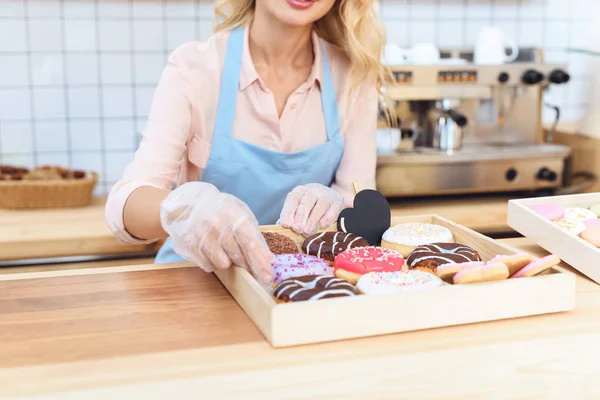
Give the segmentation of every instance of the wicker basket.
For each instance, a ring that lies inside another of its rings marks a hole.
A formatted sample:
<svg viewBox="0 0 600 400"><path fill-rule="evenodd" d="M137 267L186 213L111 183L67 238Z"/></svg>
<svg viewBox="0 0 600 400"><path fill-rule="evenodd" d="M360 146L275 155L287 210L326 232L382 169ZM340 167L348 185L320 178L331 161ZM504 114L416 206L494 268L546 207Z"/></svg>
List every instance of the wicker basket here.
<svg viewBox="0 0 600 400"><path fill-rule="evenodd" d="M91 205L92 195L99 176L95 173L88 173L86 177L82 179L50 180L46 181L29 181L25 180L5 181L0 181L0 208L11 209L61 208L76 207Z"/></svg>

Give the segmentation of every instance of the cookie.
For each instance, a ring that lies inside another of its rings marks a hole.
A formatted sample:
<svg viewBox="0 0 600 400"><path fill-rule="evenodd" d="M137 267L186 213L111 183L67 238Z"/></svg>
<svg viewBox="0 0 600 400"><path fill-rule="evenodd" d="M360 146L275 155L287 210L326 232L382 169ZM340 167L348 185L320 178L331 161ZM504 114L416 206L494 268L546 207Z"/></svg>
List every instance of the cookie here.
<svg viewBox="0 0 600 400"><path fill-rule="evenodd" d="M532 257L525 253L519 253L511 255L498 255L490 260L490 262L499 262L504 264L508 267L510 275L512 275L532 262Z"/></svg>
<svg viewBox="0 0 600 400"><path fill-rule="evenodd" d="M456 274L453 279L454 284L465 284L485 282L505 280L509 277L509 272L508 267L504 264L496 262L492 263L489 263L482 266L464 269Z"/></svg>
<svg viewBox="0 0 600 400"><path fill-rule="evenodd" d="M593 227L589 227L581 234L581 238L596 247L600 247L600 226L591 226Z"/></svg>
<svg viewBox="0 0 600 400"><path fill-rule="evenodd" d="M510 277L512 278L516 278L531 277L537 275L546 270L558 265L561 261L559 258L553 255L550 255L534 261L529 264Z"/></svg>
<svg viewBox="0 0 600 400"><path fill-rule="evenodd" d="M555 220L563 218L565 213L564 208L557 204L544 204L542 205L537 205L532 207L532 210L543 217L549 220Z"/></svg>
<svg viewBox="0 0 600 400"><path fill-rule="evenodd" d="M292 254L299 253L298 247L294 241L290 238L284 235L273 232L262 232L263 236L271 252L276 255L283 254Z"/></svg>
<svg viewBox="0 0 600 400"><path fill-rule="evenodd" d="M459 272L465 269L484 266L486 264L481 261L474 261L476 262L453 263L443 264L437 267L437 276L441 279L451 284L455 275Z"/></svg>

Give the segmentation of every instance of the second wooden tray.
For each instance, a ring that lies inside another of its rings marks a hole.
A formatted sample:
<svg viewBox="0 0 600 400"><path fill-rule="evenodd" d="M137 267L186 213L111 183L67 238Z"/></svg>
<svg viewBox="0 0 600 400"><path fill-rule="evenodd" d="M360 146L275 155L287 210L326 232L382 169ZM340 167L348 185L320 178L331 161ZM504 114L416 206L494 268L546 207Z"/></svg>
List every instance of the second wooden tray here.
<svg viewBox="0 0 600 400"><path fill-rule="evenodd" d="M424 291L405 292L392 295L346 297L321 300L313 302L277 303L267 289L263 288L246 270L237 267L214 272L273 347L281 347L410 331L566 311L574 308L575 292L575 276L552 269L541 275L531 278L511 279L497 282L465 285L451 285ZM423 222L439 224L450 229L456 241L475 248L486 261L499 254L512 254L516 251L491 239L436 215L392 218L392 225L407 222ZM299 243L304 238L280 227L268 226L262 229L285 234Z"/></svg>

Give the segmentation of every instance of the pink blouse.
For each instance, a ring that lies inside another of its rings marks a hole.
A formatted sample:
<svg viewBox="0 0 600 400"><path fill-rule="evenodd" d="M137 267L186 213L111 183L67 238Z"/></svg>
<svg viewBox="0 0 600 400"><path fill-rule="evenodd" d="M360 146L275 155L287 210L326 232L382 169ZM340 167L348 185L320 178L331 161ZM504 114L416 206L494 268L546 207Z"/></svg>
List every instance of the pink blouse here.
<svg viewBox="0 0 600 400"><path fill-rule="evenodd" d="M122 179L111 189L106 208L106 216L109 227L121 242L132 244L152 242L134 238L126 231L123 221L123 209L130 194L142 185L168 189L183 183L200 180L210 154L222 70L229 32L220 32L205 42L193 42L182 45L171 54L154 95L146 129L133 161L126 167ZM279 152L297 152L324 143L327 139L319 86L323 75L320 44L322 42L329 61L340 110L344 143L344 153L332 187L343 195L348 205L352 204L351 182L359 181L362 188L374 188L376 160L377 93L374 87L362 88L346 99L342 98L343 85L349 76L349 64L343 53L332 45L321 40L313 33L315 61L309 78L288 99L281 117L278 116L273 95L257 74L248 49L248 29L246 32L233 131L233 137Z"/></svg>

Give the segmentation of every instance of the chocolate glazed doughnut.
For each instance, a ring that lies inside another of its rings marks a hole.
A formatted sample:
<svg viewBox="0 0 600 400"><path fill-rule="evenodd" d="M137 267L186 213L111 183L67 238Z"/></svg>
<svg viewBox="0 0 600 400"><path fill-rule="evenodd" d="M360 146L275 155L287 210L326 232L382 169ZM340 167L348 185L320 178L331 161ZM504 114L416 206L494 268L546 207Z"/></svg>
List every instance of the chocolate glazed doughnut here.
<svg viewBox="0 0 600 400"><path fill-rule="evenodd" d="M358 292L355 286L342 279L330 276L308 275L288 279L280 283L275 289L274 296L280 300L285 301L311 301L328 298L351 296L357 295Z"/></svg>
<svg viewBox="0 0 600 400"><path fill-rule="evenodd" d="M477 251L468 246L457 243L433 243L419 246L412 251L406 261L410 269L414 269L421 270L435 274L438 266L443 264L481 261L481 258Z"/></svg>
<svg viewBox="0 0 600 400"><path fill-rule="evenodd" d="M345 250L355 247L361 247L368 246L367 240L353 233L335 232L323 232L312 235L305 239L301 246L302 250L305 254L314 255L327 261L332 264L336 255Z"/></svg>

